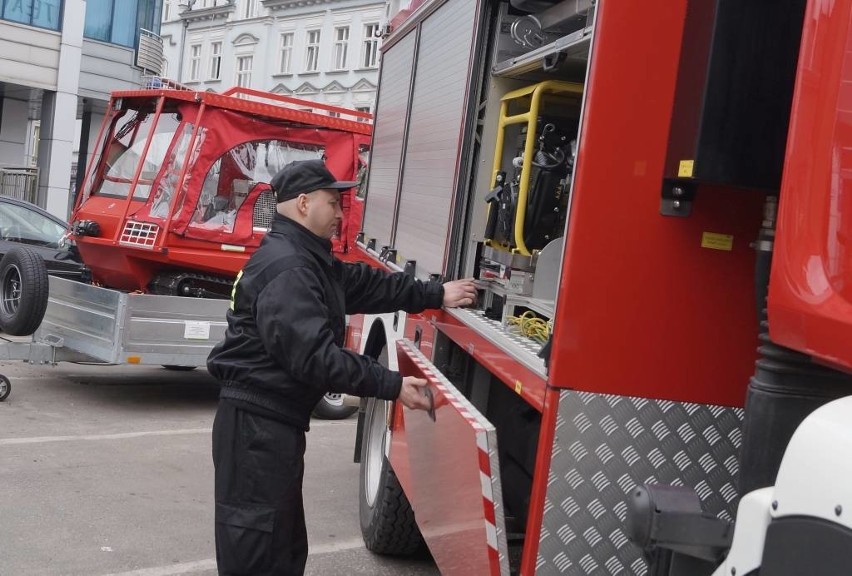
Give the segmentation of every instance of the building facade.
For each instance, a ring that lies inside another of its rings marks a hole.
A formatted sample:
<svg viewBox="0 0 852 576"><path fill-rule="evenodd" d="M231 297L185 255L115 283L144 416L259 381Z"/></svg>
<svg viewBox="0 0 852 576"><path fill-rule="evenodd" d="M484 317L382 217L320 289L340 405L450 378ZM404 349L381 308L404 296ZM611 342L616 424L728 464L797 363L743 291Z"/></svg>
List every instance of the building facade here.
<svg viewBox="0 0 852 576"><path fill-rule="evenodd" d="M111 91L141 88L147 75L159 75L162 62L162 45L158 35L163 0L0 0L0 193L15 194L31 200L63 218L68 217L75 180L82 178L83 168L95 139ZM27 176L14 182L3 180L6 173ZM18 185L24 181L35 184L29 193ZM75 177L75 163L81 165Z"/></svg>
<svg viewBox="0 0 852 576"><path fill-rule="evenodd" d="M388 4L383 0L164 0L162 35L164 43L164 75L192 89L222 91L236 85L288 95L321 103L372 112L375 104L381 41L386 26Z"/></svg>

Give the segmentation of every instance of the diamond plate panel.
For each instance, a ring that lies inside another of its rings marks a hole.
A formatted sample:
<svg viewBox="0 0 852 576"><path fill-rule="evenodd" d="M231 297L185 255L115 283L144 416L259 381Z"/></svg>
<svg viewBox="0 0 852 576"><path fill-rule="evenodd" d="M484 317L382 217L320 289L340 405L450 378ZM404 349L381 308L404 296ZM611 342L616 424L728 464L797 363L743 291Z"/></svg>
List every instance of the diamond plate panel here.
<svg viewBox="0 0 852 576"><path fill-rule="evenodd" d="M570 391L562 391L560 401L535 574L600 575L643 576L649 572L639 549L629 541L624 530L627 495L636 485L647 483L680 485L696 489L705 511L726 519L732 519L737 505L738 452L741 443L742 409Z"/></svg>

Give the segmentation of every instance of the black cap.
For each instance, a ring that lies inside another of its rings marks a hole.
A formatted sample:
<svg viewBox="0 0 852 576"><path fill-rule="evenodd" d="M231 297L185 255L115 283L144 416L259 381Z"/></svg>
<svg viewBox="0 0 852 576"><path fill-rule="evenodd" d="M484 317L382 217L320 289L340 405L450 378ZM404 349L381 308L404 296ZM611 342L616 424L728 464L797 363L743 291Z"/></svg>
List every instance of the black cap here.
<svg viewBox="0 0 852 576"><path fill-rule="evenodd" d="M337 181L321 159L312 160L295 161L288 164L272 177L270 184L276 195L277 202L283 202L297 197L301 194L321 189L347 190L356 186L358 182L350 181Z"/></svg>

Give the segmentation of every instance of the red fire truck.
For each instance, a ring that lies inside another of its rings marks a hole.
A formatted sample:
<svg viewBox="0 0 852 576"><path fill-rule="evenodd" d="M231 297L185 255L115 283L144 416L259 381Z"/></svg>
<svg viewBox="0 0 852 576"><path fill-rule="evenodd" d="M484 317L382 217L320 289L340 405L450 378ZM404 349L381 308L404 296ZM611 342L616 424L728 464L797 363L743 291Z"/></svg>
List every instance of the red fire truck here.
<svg viewBox="0 0 852 576"><path fill-rule="evenodd" d="M852 278L846 178L850 174L852 47L850 0L787 0L776 2L729 0L416 0L390 24L385 39L360 249L378 264L423 278L478 278L480 301L470 309L353 317L349 326L348 345L408 374L428 378L433 411L417 413L378 399L362 402L356 457L361 466L360 515L365 545L378 553L401 554L417 550L425 541L442 574L757 574L838 574L852 571L850 402L841 399L852 392Z"/></svg>

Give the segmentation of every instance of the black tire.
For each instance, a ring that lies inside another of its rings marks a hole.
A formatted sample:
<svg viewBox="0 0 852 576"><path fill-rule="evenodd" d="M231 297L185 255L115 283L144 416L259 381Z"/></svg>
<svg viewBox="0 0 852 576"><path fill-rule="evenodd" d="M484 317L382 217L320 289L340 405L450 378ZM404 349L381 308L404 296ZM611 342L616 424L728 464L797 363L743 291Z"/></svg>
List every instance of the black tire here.
<svg viewBox="0 0 852 576"><path fill-rule="evenodd" d="M314 408L313 412L313 416L320 419L333 420L338 420L348 418L358 410L358 406L349 406L343 404L343 397L339 394L327 393L317 404Z"/></svg>
<svg viewBox="0 0 852 576"><path fill-rule="evenodd" d="M4 401L9 395L11 391L11 383L9 379L4 375L0 375L0 401Z"/></svg>
<svg viewBox="0 0 852 576"><path fill-rule="evenodd" d="M366 547L374 553L393 555L410 555L420 550L423 544L422 534L416 524L412 508L384 453L386 431L387 411L391 404L387 401L371 398L367 403L361 452L359 492L359 511L361 530Z"/></svg>
<svg viewBox="0 0 852 576"><path fill-rule="evenodd" d="M24 336L31 335L41 323L45 313L48 301L49 285L47 269L44 261L34 250L22 246L12 248L0 261L0 331L15 336Z"/></svg>
<svg viewBox="0 0 852 576"><path fill-rule="evenodd" d="M167 370L176 371L191 371L196 369L196 366L176 365L163 365L162 367Z"/></svg>

